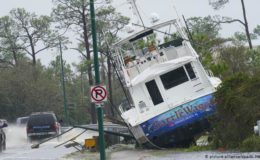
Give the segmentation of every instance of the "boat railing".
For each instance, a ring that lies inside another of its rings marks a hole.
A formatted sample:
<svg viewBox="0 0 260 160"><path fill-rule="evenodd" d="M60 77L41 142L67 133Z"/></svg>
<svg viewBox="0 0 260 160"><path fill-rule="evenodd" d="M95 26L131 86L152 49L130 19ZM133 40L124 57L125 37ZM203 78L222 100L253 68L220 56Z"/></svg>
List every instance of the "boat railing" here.
<svg viewBox="0 0 260 160"><path fill-rule="evenodd" d="M210 77L214 77L214 75L212 71L208 69L205 70L208 76Z"/></svg>
<svg viewBox="0 0 260 160"><path fill-rule="evenodd" d="M140 56L139 57L139 53L138 56L134 56L130 57L130 56L124 58L124 67L126 70L129 78L132 79L145 70L150 67L156 64L158 64L171 60L180 58L186 56L194 56L194 55L187 45L184 40L180 40L176 41L180 44L177 45L176 43L170 42L165 43L161 45L155 47L154 50L149 50L145 52L143 52L144 54ZM141 52L139 49L137 52Z"/></svg>

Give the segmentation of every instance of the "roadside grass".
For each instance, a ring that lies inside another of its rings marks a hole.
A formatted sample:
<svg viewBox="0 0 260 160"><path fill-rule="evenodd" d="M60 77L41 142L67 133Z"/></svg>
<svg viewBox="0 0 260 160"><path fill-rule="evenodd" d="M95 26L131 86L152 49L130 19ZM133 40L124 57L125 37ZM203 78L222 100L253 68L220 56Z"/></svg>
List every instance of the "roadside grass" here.
<svg viewBox="0 0 260 160"><path fill-rule="evenodd" d="M185 152L191 152L206 151L212 150L212 146L210 145L205 146L201 146L191 145L190 147L186 148L173 148L162 150L152 150L151 154L154 156L161 156L174 153Z"/></svg>
<svg viewBox="0 0 260 160"><path fill-rule="evenodd" d="M190 147L186 148L178 148L174 149L175 151L182 152L188 152L201 151L205 151L212 150L212 146L210 145L205 146L201 146L191 145Z"/></svg>

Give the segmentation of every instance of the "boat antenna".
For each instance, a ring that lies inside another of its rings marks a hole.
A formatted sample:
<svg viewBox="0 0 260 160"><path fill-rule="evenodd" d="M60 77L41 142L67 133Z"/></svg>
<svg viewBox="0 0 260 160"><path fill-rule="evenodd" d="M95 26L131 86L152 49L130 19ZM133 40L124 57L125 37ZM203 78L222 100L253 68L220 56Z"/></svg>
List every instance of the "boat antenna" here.
<svg viewBox="0 0 260 160"><path fill-rule="evenodd" d="M136 15L139 19L137 22L138 24L140 19L141 22L143 27L145 28L145 26L139 11L135 2L137 0L127 0L131 6L133 11L133 14Z"/></svg>
<svg viewBox="0 0 260 160"><path fill-rule="evenodd" d="M178 20L179 19L180 21L180 17L176 8L174 4L174 1L173 3L173 8L176 14Z"/></svg>
<svg viewBox="0 0 260 160"><path fill-rule="evenodd" d="M181 17L178 12L175 6L173 1L173 9L177 17L176 19L179 20L179 22L181 26L184 26L183 23L182 19L180 18ZM184 23L186 23L185 20ZM184 17L182 16L182 17ZM174 0L173 0L174 1Z"/></svg>
<svg viewBox="0 0 260 160"><path fill-rule="evenodd" d="M187 34L188 32L188 36L190 40L190 41L192 44L193 46L194 44L194 43L192 35L189 28L186 20L184 16L185 15L182 15L184 23L185 23L186 29Z"/></svg>

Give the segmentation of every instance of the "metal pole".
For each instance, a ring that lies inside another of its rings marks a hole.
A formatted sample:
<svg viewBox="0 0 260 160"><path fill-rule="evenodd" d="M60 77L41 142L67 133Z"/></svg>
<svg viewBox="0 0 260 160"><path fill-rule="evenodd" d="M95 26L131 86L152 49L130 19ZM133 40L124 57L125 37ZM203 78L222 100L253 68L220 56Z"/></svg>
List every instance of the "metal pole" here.
<svg viewBox="0 0 260 160"><path fill-rule="evenodd" d="M94 60L95 76L95 84L98 85L100 84L99 65L98 56L97 46L96 35L96 28L95 17L94 0L90 0L90 4L91 20L92 35L93 43ZM105 149L104 138L103 121L103 109L101 105L102 104L96 104L98 120L99 138L100 157L100 160L105 160Z"/></svg>
<svg viewBox="0 0 260 160"><path fill-rule="evenodd" d="M66 90L65 86L64 73L63 59L62 55L62 51L61 42L59 42L60 51L61 65L61 76L62 80L63 92L64 106L65 120L65 124L69 125L68 116L67 105Z"/></svg>

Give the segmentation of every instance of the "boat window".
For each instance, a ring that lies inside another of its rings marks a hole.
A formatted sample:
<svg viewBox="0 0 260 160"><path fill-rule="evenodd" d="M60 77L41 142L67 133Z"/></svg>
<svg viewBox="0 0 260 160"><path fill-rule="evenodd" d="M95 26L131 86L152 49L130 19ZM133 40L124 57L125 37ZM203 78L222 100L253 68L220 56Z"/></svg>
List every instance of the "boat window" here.
<svg viewBox="0 0 260 160"><path fill-rule="evenodd" d="M172 46L177 47L182 45L183 39L182 38L178 38L173 40L172 40L168 42L166 42L162 44L159 45L160 50L162 48L166 48Z"/></svg>
<svg viewBox="0 0 260 160"><path fill-rule="evenodd" d="M159 104L163 102L163 99L160 92L158 87L155 81L156 80L151 80L153 81L150 81L146 83L145 84L152 100L153 104L155 105Z"/></svg>
<svg viewBox="0 0 260 160"><path fill-rule="evenodd" d="M164 87L165 89L169 89L176 86L181 84L189 80L187 76L183 67L180 67L167 73L160 76L161 79Z"/></svg>
<svg viewBox="0 0 260 160"><path fill-rule="evenodd" d="M197 78L196 77L196 76L193 69L191 65L191 63L189 63L185 65L185 67L187 71L190 78L191 79Z"/></svg>

